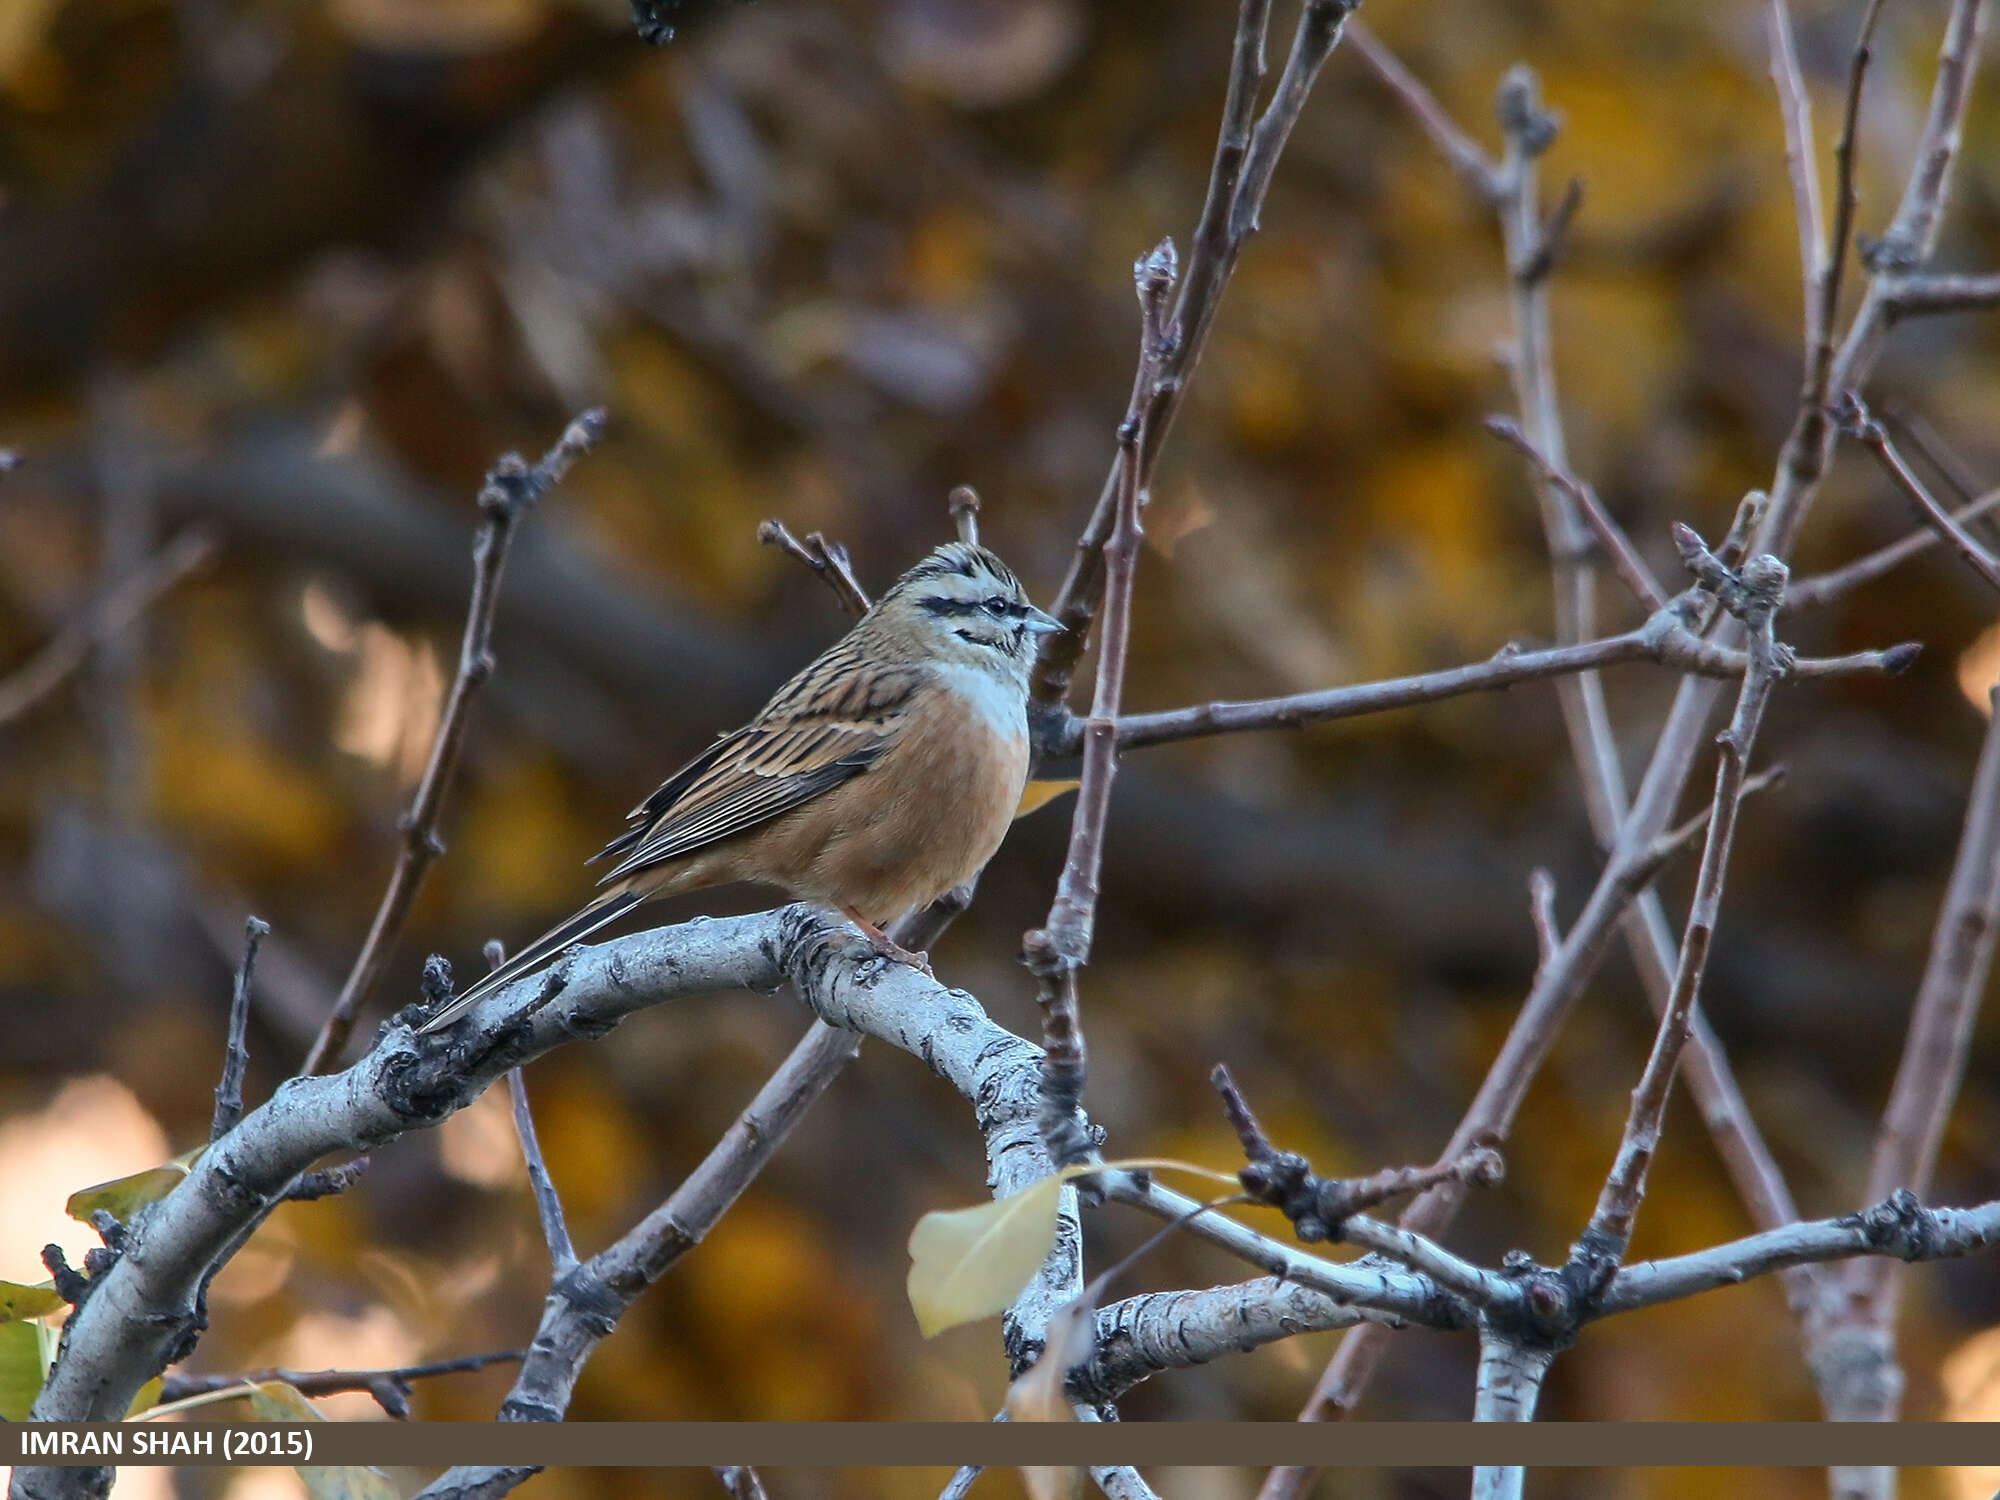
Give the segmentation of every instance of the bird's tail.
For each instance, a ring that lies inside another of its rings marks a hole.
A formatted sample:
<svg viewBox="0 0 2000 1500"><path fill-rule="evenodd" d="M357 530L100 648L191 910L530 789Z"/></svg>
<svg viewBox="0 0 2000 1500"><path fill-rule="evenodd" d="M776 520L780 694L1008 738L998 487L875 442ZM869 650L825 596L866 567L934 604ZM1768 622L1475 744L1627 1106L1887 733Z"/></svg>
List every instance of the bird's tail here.
<svg viewBox="0 0 2000 1500"><path fill-rule="evenodd" d="M475 1004L499 988L529 972L637 906L645 896L629 891L613 892L588 905L526 946L454 999L418 1029L418 1034L433 1033L453 1023Z"/></svg>

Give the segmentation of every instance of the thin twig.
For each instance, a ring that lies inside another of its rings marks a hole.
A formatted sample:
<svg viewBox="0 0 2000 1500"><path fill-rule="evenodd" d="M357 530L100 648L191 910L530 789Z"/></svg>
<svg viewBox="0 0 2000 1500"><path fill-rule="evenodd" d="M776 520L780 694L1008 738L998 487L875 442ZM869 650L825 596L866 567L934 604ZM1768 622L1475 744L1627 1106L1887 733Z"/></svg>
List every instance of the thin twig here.
<svg viewBox="0 0 2000 1500"><path fill-rule="evenodd" d="M1676 967L1671 998L1632 1101L1619 1149L1590 1221L1570 1257L1594 1293L1606 1286L1625 1255L1662 1130L1665 1112L1706 971L1747 776L1748 761L1771 693L1786 670L1786 651L1776 642L1774 624L1786 579L1785 565L1767 555L1752 559L1731 582L1737 589L1724 600L1743 621L1749 638L1750 669L1745 675L1731 723L1717 740L1721 750L1700 872Z"/></svg>
<svg viewBox="0 0 2000 1500"><path fill-rule="evenodd" d="M121 632L179 583L200 569L217 551L216 537L206 528L196 524L180 532L141 566L117 581L42 646L33 657L0 682L0 727L13 722L48 696L89 659L92 649Z"/></svg>
<svg viewBox="0 0 2000 1500"><path fill-rule="evenodd" d="M1191 242L1187 270L1170 320L1180 334L1156 381L1136 478L1140 490L1150 488L1153 469L1245 242L1256 229L1278 161L1303 109L1319 70L1337 43L1356 0L1304 0L1293 42L1270 101L1260 116L1257 112L1271 0L1240 0L1226 99L1207 191ZM1063 704L1105 588L1103 547L1113 528L1123 461L1121 448L1076 545L1070 567L1050 609L1066 631L1046 638L1038 658L1031 694L1032 713L1047 714Z"/></svg>
<svg viewBox="0 0 2000 1500"><path fill-rule="evenodd" d="M1786 161L1792 187L1801 251L1801 271L1806 290L1808 318L1817 277L1826 257L1825 229L1809 96L1797 56L1794 28L1786 0L1767 0L1766 17L1771 57L1770 70L1778 96L1786 146ZM1812 334L1808 328L1807 345L1810 357Z"/></svg>
<svg viewBox="0 0 2000 1500"><path fill-rule="evenodd" d="M969 545L977 545L979 541L978 515L981 508L980 496L972 486L962 483L949 492L947 503L959 539Z"/></svg>
<svg viewBox="0 0 2000 1500"><path fill-rule="evenodd" d="M1979 1016L2000 932L2000 716L1989 696L1989 724L1969 793L1967 812L1950 880L1934 929L1929 956L1914 1002L1904 1048L1876 1138L1869 1173L1867 1196L1885 1201L1898 1190L1922 1197L1929 1189L1948 1121L1963 1081L1973 1029ZM1893 1260L1877 1264L1854 1263L1840 1279L1846 1296L1819 1306L1809 1332L1809 1351L1822 1379L1835 1384L1828 1406L1848 1418L1894 1420L1901 1386L1893 1365L1893 1334L1901 1277Z"/></svg>
<svg viewBox="0 0 2000 1500"><path fill-rule="evenodd" d="M275 1367L223 1374L192 1374L176 1371L162 1377L161 1403L239 1386L281 1381L309 1397L359 1391L366 1391L391 1418L408 1419L410 1386L416 1380L479 1370L500 1363L518 1362L526 1356L526 1349L510 1349L398 1367L377 1369L304 1371Z"/></svg>
<svg viewBox="0 0 2000 1500"><path fill-rule="evenodd" d="M768 1500L767 1493L755 1468L745 1465L715 1466L713 1470L730 1500Z"/></svg>
<svg viewBox="0 0 2000 1500"><path fill-rule="evenodd" d="M520 520L603 435L605 412L593 408L579 415L537 465L529 466L516 454L505 455L488 474L477 499L486 518L474 546L474 582L456 675L411 807L401 821L402 835L396 865L366 937L333 1007L300 1070L308 1076L324 1071L343 1052L361 1008L377 985L427 870L444 847L438 831L445 798L456 775L473 700L494 669L491 634L506 559Z"/></svg>
<svg viewBox="0 0 2000 1500"><path fill-rule="evenodd" d="M1858 199L1854 168L1858 119L1866 76L1873 52L1873 37L1883 0L1868 0L1851 58L1840 133L1834 147L1836 168L1833 224L1816 280L1808 321L1810 358L1802 407L1824 407L1830 392L1835 350L1836 315Z"/></svg>
<svg viewBox="0 0 2000 1500"><path fill-rule="evenodd" d="M1841 414L1843 427L1873 454L1925 522L1935 529L1988 585L2000 592L2000 562L1941 504L1909 466L1880 423L1868 411L1857 396L1849 393L1844 400Z"/></svg>
<svg viewBox="0 0 2000 1500"><path fill-rule="evenodd" d="M1612 856L1556 957L1537 978L1510 1035L1453 1137L1454 1145L1504 1134L1576 993L1594 969L1613 925L1622 920L1650 1002L1661 1012L1668 1002L1671 937L1657 899L1644 889L1644 871L1653 842L1670 820L1689 771L1713 687L1684 680L1646 777L1628 808L1619 750L1596 676L1587 674L1558 689L1592 827ZM1697 1012L1689 1057L1689 1079L1731 1178L1757 1222L1774 1225L1797 1217L1789 1192L1705 1020ZM1542 224L1534 199L1534 163L1554 137L1557 122L1540 105L1532 73L1517 68L1501 86L1500 113L1508 144L1494 193L1510 270L1530 261ZM1549 340L1546 282L1511 277L1516 343L1511 367L1524 426L1554 460L1565 461ZM1538 486L1550 551L1557 564L1556 617L1560 640L1582 642L1593 634L1594 587L1582 544L1584 522L1556 486ZM1345 1337L1301 1415L1309 1419L1352 1410L1388 1345L1382 1330L1364 1326ZM1447 1185L1423 1196L1402 1215L1402 1226L1439 1234L1456 1211L1461 1191ZM1281 1467L1261 1487L1259 1500L1296 1500L1311 1486L1313 1470ZM1787 446L1787 455L1817 452L1801 429ZM1786 460L1779 467L1788 482L1801 479L1807 466ZM1738 520L1762 511L1744 506Z"/></svg>
<svg viewBox="0 0 2000 1500"><path fill-rule="evenodd" d="M1501 191L1498 166L1480 145L1458 126L1431 91L1388 50L1362 21L1354 19L1347 24L1348 43L1389 90L1394 93L1478 200L1493 203Z"/></svg>
<svg viewBox="0 0 2000 1500"><path fill-rule="evenodd" d="M550 1175L538 1139L522 1070L515 1067L507 1076L514 1126L521 1146L538 1212L555 1275L559 1277L578 1263L561 1200Z"/></svg>
<svg viewBox="0 0 2000 1500"><path fill-rule="evenodd" d="M859 1048L860 1037L816 1021L709 1153L667 1199L612 1245L587 1260L558 1267L536 1337L500 1413L501 1420L561 1421L585 1361L631 1303L702 1239L772 1157L792 1129Z"/></svg>
<svg viewBox="0 0 2000 1500"><path fill-rule="evenodd" d="M1087 1158L1093 1144L1077 1127L1077 1109L1085 1079L1085 1048L1078 1010L1076 972L1087 961L1092 946L1106 823L1117 766L1117 727L1127 663L1134 585L1143 531L1141 515L1147 501L1140 462L1159 403L1159 387L1182 331L1170 321L1169 302L1179 275L1178 259L1172 240L1164 240L1135 264L1134 275L1141 312L1140 354L1128 408L1118 432L1120 454L1114 525L1102 548L1105 579L1102 635L1091 714L1083 727L1083 764L1065 863L1044 925L1023 935L1023 960L1036 976L1044 1020L1044 1132L1054 1166L1062 1167Z"/></svg>
<svg viewBox="0 0 2000 1500"><path fill-rule="evenodd" d="M1787 589L1786 610L1823 606L1876 579L1938 544L1942 532L1928 525L1839 568L1806 578ZM1960 526L2000 509L2000 488L1995 488L1949 514L1951 521Z"/></svg>
<svg viewBox="0 0 2000 1500"><path fill-rule="evenodd" d="M1625 663L1651 661L1697 676L1740 681L1749 660L1742 652L1699 639L1672 618L1660 618L1625 634L1532 652L1507 648L1486 661L1424 674L1258 700L1222 701L1120 718L1115 729L1118 748L1125 750L1220 734L1297 727L1402 708ZM1792 674L1799 680L1874 674L1898 675L1912 665L1921 649L1913 642L1832 658L1799 658ZM1045 754L1075 754L1082 740L1081 721L1044 745Z"/></svg>
<svg viewBox="0 0 2000 1500"><path fill-rule="evenodd" d="M1967 275L1963 274L1925 273L1892 277L1884 281L1882 291L1885 316L1893 322L1909 316L1934 315L1965 311L1985 311L2000 306L2000 274Z"/></svg>
<svg viewBox="0 0 2000 1500"><path fill-rule="evenodd" d="M1616 520L1607 512L1593 489L1543 451L1513 419L1497 415L1486 418L1486 429L1524 455L1546 482L1556 485L1572 500L1606 552L1616 573L1639 602L1650 612L1666 607L1669 596Z"/></svg>
<svg viewBox="0 0 2000 1500"><path fill-rule="evenodd" d="M1552 873L1545 868L1537 867L1530 872L1529 887L1531 921L1537 941L1538 957L1537 973L1541 972L1561 948L1562 938L1555 913L1556 883Z"/></svg>
<svg viewBox="0 0 2000 1500"><path fill-rule="evenodd" d="M270 930L269 924L251 915L244 923L245 942L243 956L234 980L222 1074L216 1089L210 1140L219 1140L241 1120L244 1112L244 1085L248 1059L246 1040L252 981L259 945Z"/></svg>
<svg viewBox="0 0 2000 1500"><path fill-rule="evenodd" d="M807 567L831 589L846 612L858 617L870 607L870 598L854 574L846 548L841 543L831 541L819 532L811 532L802 543L782 522L774 518L761 523L757 532L759 542L777 547Z"/></svg>

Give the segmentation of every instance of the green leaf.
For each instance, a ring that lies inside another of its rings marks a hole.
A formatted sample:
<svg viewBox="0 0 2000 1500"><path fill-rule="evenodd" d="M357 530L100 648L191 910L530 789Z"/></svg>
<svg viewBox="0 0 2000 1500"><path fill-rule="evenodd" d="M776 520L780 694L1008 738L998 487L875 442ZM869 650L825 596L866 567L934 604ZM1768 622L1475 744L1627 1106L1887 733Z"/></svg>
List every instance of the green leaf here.
<svg viewBox="0 0 2000 1500"><path fill-rule="evenodd" d="M0 1416L9 1421L26 1421L45 1378L47 1367L42 1358L36 1326L28 1322L9 1322L0 1325Z"/></svg>
<svg viewBox="0 0 2000 1500"><path fill-rule="evenodd" d="M67 1305L62 1297L49 1285L33 1286L0 1281L0 1323L8 1323L43 1317L60 1310Z"/></svg>
<svg viewBox="0 0 2000 1500"><path fill-rule="evenodd" d="M189 1168L178 1160L134 1174L85 1188L71 1195L64 1206L68 1216L89 1225L93 1213L100 1209L125 1223L141 1208L168 1195L189 1175Z"/></svg>

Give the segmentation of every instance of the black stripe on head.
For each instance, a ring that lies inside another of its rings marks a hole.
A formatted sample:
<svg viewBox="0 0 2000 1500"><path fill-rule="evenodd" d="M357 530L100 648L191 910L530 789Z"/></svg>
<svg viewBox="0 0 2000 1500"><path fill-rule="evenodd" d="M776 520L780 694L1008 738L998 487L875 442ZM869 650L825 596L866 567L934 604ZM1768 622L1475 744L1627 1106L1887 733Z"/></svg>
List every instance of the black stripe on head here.
<svg viewBox="0 0 2000 1500"><path fill-rule="evenodd" d="M918 600L918 606L936 618L961 617L980 613L985 609L984 601L933 596L925 596Z"/></svg>
<svg viewBox="0 0 2000 1500"><path fill-rule="evenodd" d="M955 575L976 580L983 574L991 578L1000 586L1011 591L1019 591L1019 581L1003 561L987 549L971 544L955 541L941 546L903 575L896 586L899 590L929 579Z"/></svg>

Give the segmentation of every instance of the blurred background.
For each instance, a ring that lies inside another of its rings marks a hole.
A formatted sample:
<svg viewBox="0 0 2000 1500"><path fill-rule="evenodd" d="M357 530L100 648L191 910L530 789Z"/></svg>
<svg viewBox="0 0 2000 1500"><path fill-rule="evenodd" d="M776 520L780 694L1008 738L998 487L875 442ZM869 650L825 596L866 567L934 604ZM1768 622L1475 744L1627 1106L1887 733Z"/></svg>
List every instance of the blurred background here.
<svg viewBox="0 0 2000 1500"><path fill-rule="evenodd" d="M845 627L829 593L754 536L766 515L841 538L875 590L948 532L946 489L978 486L987 537L1045 600L1108 466L1135 356L1132 257L1195 220L1221 105L1233 6L1105 0L777 0L696 10L672 46L644 48L613 0L16 0L0 9L0 439L26 460L0 487L0 677L157 548L202 527L217 555L0 731L0 1277L38 1281L43 1242L93 1243L60 1209L71 1189L157 1163L204 1140L244 915L271 922L250 1034L252 1103L297 1065L369 922L456 656L480 473L504 449L540 452L579 406L607 404L613 433L524 528L438 862L364 1027L412 999L425 953L474 970L485 939L519 942L574 905L623 810ZM1084 981L1093 1113L1120 1154L1236 1155L1204 1075L1227 1060L1276 1135L1330 1173L1432 1158L1471 1095L1532 975L1527 872L1552 868L1566 924L1596 865L1551 689L1542 684L1363 721L1144 752L1119 777L1095 960ZM1155 486L1127 701L1141 710L1445 667L1549 636L1549 572L1521 463L1478 426L1506 405L1507 304L1492 223L1348 50L1329 61L1223 309ZM1760 5L1370 0L1368 21L1484 140L1499 75L1529 59L1565 123L1544 178L1588 190L1553 296L1557 362L1574 459L1666 577L1674 518L1718 535L1744 489L1767 482L1799 384L1800 271ZM1763 742L1792 776L1748 808L1706 1004L1807 1211L1853 1208L1956 838L1999 639L1977 579L1937 551L1795 624L1813 652L1924 640L1911 675L1785 689ZM576 1418L987 1418L1005 1389L994 1324L921 1341L902 1295L905 1235L922 1211L980 1199L985 1166L964 1105L909 1057L871 1045L708 1242L642 1300L585 1371ZM221 1276L197 1367L384 1365L522 1343L536 1322L547 1265L502 1099L492 1095L442 1128L384 1148L355 1192L283 1210ZM543 1141L585 1252L619 1234L699 1159L806 1024L795 1000L738 994L653 1011L529 1071ZM1556 1367L1543 1408L1553 1418L1807 1418L1818 1414L1775 1281L1597 1325ZM1451 1240L1469 1254L1559 1256L1589 1213L1652 1030L1628 961L1615 948L1528 1100L1502 1187L1473 1201ZM1870 394L1933 430L1976 486L2000 480L2000 324L1967 316L1905 325ZM1989 1259L1925 1268L1908 1278L1909 1416L2000 1414L1999 1274ZM1047 910L1068 803L1024 819L935 961L1017 1031L1038 1026L1017 937ZM1945 6L1916 0L1885 15L1861 130L1861 228L1880 227L1916 140ZM1332 1347L1320 1335L1153 1381L1124 1403L1128 1418L1291 1417ZM1692 1110L1676 1107L1635 1253L1691 1250L1748 1228ZM1846 453L1811 518L1801 567L1830 566L1906 532L1911 518L1871 465ZM1404 1334L1371 1391L1369 1416L1457 1419L1470 1411L1471 1340ZM1946 1202L2000 1194L2000 1026L1986 1019L1939 1175ZM1940 264L2000 266L2000 113L1976 103ZM1793 0L1823 143L1832 130L1858 6ZM1537 1493L1659 1497L1744 1492L1718 1473L1538 1478ZM706 1477L566 1471L530 1483L534 1496L711 1494ZM1642 763L1672 681L1632 666L1607 681L1633 767ZM1127 1275L1125 1291L1239 1280L1243 1266L1176 1242ZM510 1379L502 1369L425 1384L419 1415L486 1419ZM934 1495L936 1474L781 1475L784 1494ZM1330 1476L1322 1495L1431 1496L1462 1482ZM1151 1230L1116 1210L1091 1222L1095 1265ZM2000 1478L1911 1476L1910 1493L1971 1500ZM658 922L758 902L734 890L649 908ZM1247 1495L1252 1478L1218 1470L1174 1495ZM283 1473L229 1480L235 1500L289 1493ZM1818 1476L1770 1474L1761 1493L1819 1495ZM1677 922L1694 872L1684 860L1661 881ZM1635 619L1607 587L1606 628Z"/></svg>

